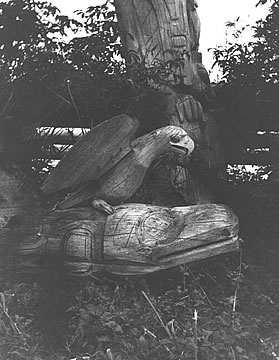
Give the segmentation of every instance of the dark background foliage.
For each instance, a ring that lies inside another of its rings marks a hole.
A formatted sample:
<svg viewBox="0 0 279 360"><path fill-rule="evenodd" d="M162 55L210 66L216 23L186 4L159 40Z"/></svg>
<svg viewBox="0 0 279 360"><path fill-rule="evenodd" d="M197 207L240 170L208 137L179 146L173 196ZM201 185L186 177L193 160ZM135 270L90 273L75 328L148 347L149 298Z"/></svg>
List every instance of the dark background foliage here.
<svg viewBox="0 0 279 360"><path fill-rule="evenodd" d="M123 113L137 116L141 122L140 133L153 129L164 122L165 115L158 105L163 100L146 84L150 73L146 68L140 69L138 77L132 81L126 73L124 60L121 56L121 46L113 4L109 1L103 5L88 8L85 12L76 11L79 20L74 20L60 14L59 10L46 2L40 2L29 0L13 0L6 3L0 3L0 46L1 50L0 61L1 82L0 87L0 99L2 106L0 110L2 142L6 152L12 160L17 162L35 183L41 182L49 165L49 158L61 157L60 152L66 148L56 148L50 139L38 140L38 129L43 126L58 128L63 127L69 128L74 127L89 128L113 116Z"/></svg>
<svg viewBox="0 0 279 360"><path fill-rule="evenodd" d="M0 357L11 359L145 359L172 359L193 358L197 344L200 359L273 359L278 347L278 275L271 276L261 268L240 266L242 258L235 257L232 262L219 260L193 271L186 267L145 279L133 280L97 277L88 281L67 281L47 276L44 281L13 281L0 277ZM122 56L116 17L111 3L90 8L85 12L78 12L78 20L69 19L48 3L29 0L11 0L7 3L0 2L0 89L1 157L20 165L29 182L34 186L40 184L50 165L48 157L60 156L61 149L54 146L50 136L61 127L83 127L91 127L108 118L121 113L136 115L141 121L140 132L148 131L167 120L161 106L163 100L158 93L148 87L148 79L156 74L156 69L139 68L136 79L129 79ZM267 18L255 24L255 38L248 44L237 43L237 24L230 24L236 30L236 40L227 47L214 49L215 59L223 73L223 81L215 85L217 95L215 111L225 150L226 163L231 166L226 183L216 187L219 201L231 205L240 218L241 235L244 239L244 260L250 264L261 264L278 273L278 209L279 203L277 182L278 156L277 146L279 110L278 93L279 50L278 46L279 0L269 0L270 12ZM143 296L142 291L146 292L162 318L172 331L173 339L169 338ZM39 138L38 129L43 126L53 127L46 138ZM195 325L193 319L194 309L198 309L198 339L194 338ZM255 172L249 173L244 164L260 165ZM234 303L237 311L231 311ZM247 276L242 280L242 271Z"/></svg>
<svg viewBox="0 0 279 360"><path fill-rule="evenodd" d="M227 47L217 47L214 51L216 63L221 68L223 75L223 81L216 85L217 100L219 107L218 117L223 139L227 163L233 167L229 174L229 179L232 189L230 203L234 207L240 218L242 234L246 241L246 245L255 262L276 266L276 262L272 258L272 254L278 254L278 246L276 238L278 238L278 219L277 215L279 202L278 181L278 155L279 105L278 101L279 89L278 85L279 73L279 34L278 30L279 18L279 0L269 1L270 9L266 18L257 22L254 28L254 38L248 43L244 44L238 41L241 30L237 22L228 24L234 31L234 41L229 42ZM251 165L252 173L247 172L246 164ZM258 6L268 1L259 1Z"/></svg>

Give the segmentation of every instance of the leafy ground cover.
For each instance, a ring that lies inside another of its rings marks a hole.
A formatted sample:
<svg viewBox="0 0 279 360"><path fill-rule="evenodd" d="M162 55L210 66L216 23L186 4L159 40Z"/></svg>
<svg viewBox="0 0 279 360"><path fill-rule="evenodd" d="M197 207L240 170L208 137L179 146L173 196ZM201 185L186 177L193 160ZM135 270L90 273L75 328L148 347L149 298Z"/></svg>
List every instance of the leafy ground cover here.
<svg viewBox="0 0 279 360"><path fill-rule="evenodd" d="M147 359L250 359L279 359L279 278L262 267L245 265L237 253L189 267L185 266L140 278L124 278L101 274L94 277L79 279L68 279L50 274L30 279L2 277L0 283L0 351L1 359L55 360L86 359L128 360Z"/></svg>

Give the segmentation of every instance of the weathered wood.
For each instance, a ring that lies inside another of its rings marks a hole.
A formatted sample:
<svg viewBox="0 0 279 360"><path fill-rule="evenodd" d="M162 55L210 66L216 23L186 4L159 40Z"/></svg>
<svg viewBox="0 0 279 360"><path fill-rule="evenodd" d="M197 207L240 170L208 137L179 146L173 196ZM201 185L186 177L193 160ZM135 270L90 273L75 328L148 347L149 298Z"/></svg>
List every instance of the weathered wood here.
<svg viewBox="0 0 279 360"><path fill-rule="evenodd" d="M153 161L162 153L170 151L179 153L186 157L190 155L194 148L194 143L184 130L175 126L169 126L154 131L139 138L132 141L130 145L131 151L124 156L122 160L118 162L116 166L112 167L108 172L98 179L98 185L94 188L90 183L80 188L72 194L69 194L65 200L59 203L59 208L62 209L70 208L91 198L102 199L111 204L118 204L127 200L137 191L141 184L148 169ZM75 145L72 149L72 153L75 151ZM56 177L57 181L61 180ZM78 165L76 163L75 169Z"/></svg>
<svg viewBox="0 0 279 360"><path fill-rule="evenodd" d="M272 165L274 157L268 152L262 151L264 152L247 153L247 151L242 150L244 151L236 151L235 153L229 154L226 156L226 160L228 164L250 165L263 166L268 166Z"/></svg>
<svg viewBox="0 0 279 360"><path fill-rule="evenodd" d="M175 123L183 126L184 113L188 121L187 129L183 128L199 143L204 137L205 142L204 151L212 154L214 158L210 160L209 164L216 166L224 163L224 156L222 148L220 145L221 140L218 134L218 130L214 119L210 113L203 113L200 103L194 100L192 96L188 95L186 102L177 103L177 108L176 117L174 117L180 121ZM235 149L232 155L226 159L229 162L235 161L240 163L247 160L247 164L262 164L269 164L270 153L274 154L277 145L279 142L279 135L275 133L260 134L256 134L245 137L242 149ZM72 145L80 139L75 137L72 140L59 135L48 138L45 139L48 144L63 144ZM39 158L56 160L60 160L63 158L63 154L53 152L47 150L43 150L40 154L36 151L36 156ZM265 149L264 154L256 154L255 150ZM202 125L203 133L200 126L198 126L196 120ZM64 149L64 156L70 150ZM211 141L213 140L212 134L215 134L215 141ZM41 140L36 140L37 142L41 144ZM249 153L255 152L250 156ZM249 152L246 151L250 148Z"/></svg>
<svg viewBox="0 0 279 360"><path fill-rule="evenodd" d="M133 69L137 75L138 66L156 67L159 62L161 67L166 66L167 71L149 81L149 85L161 92L165 100L164 108L170 124L182 127L191 136L201 149L201 153L206 152L202 158L208 167L217 169L221 166L226 169L220 149L221 145L216 142L216 125L213 118L207 123L207 117L201 103L206 104L212 99L214 93L211 88L208 74L202 63L202 56L198 51L200 31L200 23L197 11L197 1L193 0L116 0L115 3L121 31L120 32L128 69L132 78L134 77ZM190 203L194 197L188 198L194 188L197 203L206 203L209 199L213 199L210 189L201 185L203 179L192 178L191 189L184 187L175 190L184 191L183 197ZM188 177L187 170L181 168L175 169L169 176L173 178L178 172L182 178ZM205 143L209 143L210 148L214 147L214 156L202 147ZM168 70L170 75L165 76Z"/></svg>
<svg viewBox="0 0 279 360"><path fill-rule="evenodd" d="M210 84L207 72L201 63L201 55L198 51L200 27L195 0L115 0L121 28L123 46L126 50L128 71L133 77L133 71L138 65L152 67L159 63L167 72L150 82L150 86L157 87L165 96L170 126L157 130L133 141L138 122L123 115L102 123L74 145L43 185L42 189L48 194L67 189L78 187L77 191L60 205L66 209L92 197L101 198L113 204L125 201L138 189L148 168L155 158L163 152L174 151L188 155L193 151L194 143L185 131L189 131L200 144L208 137L209 145L218 138L205 115L203 107L208 101L210 93ZM115 207L112 215L105 215L90 208L62 211L52 211L34 205L34 201L29 202L20 183L3 173L0 183L4 206L0 208L0 269L16 271L52 270L56 273L60 271L72 274L88 274L100 270L120 274L143 274L237 250L239 246L237 217L227 207L219 205L206 205L175 208L157 207L141 204L129 204ZM218 163L220 155L215 147L213 155L207 154L207 164ZM198 180L193 179L195 193L201 202L209 199L205 194L198 193ZM172 177L178 168L188 175L186 169L177 167L172 170ZM97 186L93 189L91 182L98 180ZM190 188L180 188L186 195Z"/></svg>
<svg viewBox="0 0 279 360"><path fill-rule="evenodd" d="M175 266L207 257L238 250L238 220L228 207L220 205L209 205L186 207L169 208L139 204L127 204L115 207L114 214L107 216L89 208L54 212L43 209L22 209L20 214L14 215L14 209L0 210L0 270L5 271L60 271L71 274L89 274L100 270L120 274L143 274Z"/></svg>
<svg viewBox="0 0 279 360"><path fill-rule="evenodd" d="M28 143L34 144L47 145L72 145L76 143L81 137L79 136L68 136L65 134L60 134L62 135L48 136L44 136L34 139L29 140Z"/></svg>
<svg viewBox="0 0 279 360"><path fill-rule="evenodd" d="M141 275L148 274L153 272L167 269L184 264L191 263L207 259L224 254L239 251L239 242L237 238L233 238L222 242L199 248L187 251L187 253L176 254L172 257L167 257L161 261L158 266L156 263L151 266L148 264L126 264L125 268L124 270L121 263L107 264L106 263L105 270L112 273L120 275ZM100 266L100 271L104 270Z"/></svg>
<svg viewBox="0 0 279 360"><path fill-rule="evenodd" d="M7 163L7 159L2 159L3 154L0 152L0 209L12 208L13 207L19 209L22 207L29 206L32 204L32 207L36 205L33 194L29 191L26 191L26 187L24 185L24 180L20 179L20 176L16 176L16 169L10 164L6 165L8 169L10 167L9 171L2 166L2 161Z"/></svg>
<svg viewBox="0 0 279 360"><path fill-rule="evenodd" d="M147 256L153 261L157 261L173 254L204 246L233 237L238 233L238 223L234 214L225 206L211 204L195 206L168 208L136 204L138 205L133 208L132 206L122 206L117 207L118 211L109 217L106 227L104 238L104 250L106 255L133 261L137 261L141 258L145 260ZM139 252L139 245L141 249Z"/></svg>
<svg viewBox="0 0 279 360"><path fill-rule="evenodd" d="M65 156L51 174L42 185L42 190L48 194L84 183L96 180L116 164L131 150L130 141L137 129L138 125L138 121L125 115L120 115L104 122L94 128L94 131L89 132L76 143Z"/></svg>
<svg viewBox="0 0 279 360"><path fill-rule="evenodd" d="M47 127L39 127L38 129L37 127L35 134L29 138L36 140L37 139L48 141L52 143L63 144L70 144L74 143L91 130L91 128L85 128L73 127L75 128L69 127L71 128L63 127L59 128Z"/></svg>
<svg viewBox="0 0 279 360"><path fill-rule="evenodd" d="M187 169L180 167L182 166L178 166L174 168L171 174L171 179L173 184L175 188L184 198L188 205L213 203L213 198L210 191L206 185L198 178Z"/></svg>
<svg viewBox="0 0 279 360"><path fill-rule="evenodd" d="M205 125L203 131L203 137L204 141L203 146L203 155L207 164L209 169L220 169L223 167L223 171L227 171L223 165L225 164L224 153L222 145L221 147L222 142L222 138L220 136L216 122L214 118L213 114L208 111L204 114L205 120Z"/></svg>
<svg viewBox="0 0 279 360"><path fill-rule="evenodd" d="M203 87L203 83L199 78L196 67L197 57L196 52L198 48L200 32L200 23L196 9L197 5L195 0L116 0L115 3L122 36L122 42L126 56L128 66L138 63L146 64L148 66L153 66L160 61L163 64L169 64L173 71L170 75L168 80L175 84L181 81L186 85L191 85L199 90Z"/></svg>

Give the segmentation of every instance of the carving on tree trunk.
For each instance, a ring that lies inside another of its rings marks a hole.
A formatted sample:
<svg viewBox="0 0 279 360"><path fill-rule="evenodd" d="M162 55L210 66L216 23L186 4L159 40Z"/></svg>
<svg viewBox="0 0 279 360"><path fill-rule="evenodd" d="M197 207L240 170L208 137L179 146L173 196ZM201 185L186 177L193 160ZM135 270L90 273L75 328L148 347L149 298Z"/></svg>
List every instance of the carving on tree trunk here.
<svg viewBox="0 0 279 360"><path fill-rule="evenodd" d="M210 128L211 126L215 127L214 120L207 122L206 109L208 102L214 97L208 74L202 63L202 56L198 51L200 32L200 22L197 11L197 0L114 0L120 26L120 32L128 69L132 79L134 69L137 70L137 66L155 67L159 64L166 68L169 72L167 77L167 70L160 75L160 70L157 76L150 80L149 85L162 93L165 97L165 111L169 119L169 124L182 127L192 138L202 151L207 153L203 158L209 168L218 168L223 161L219 143L214 146L214 150L211 145L216 143L216 137L208 138L208 134L214 135ZM207 203L213 199L210 189L202 184L203 179L198 179L190 174L186 169L174 167L169 176L173 178L180 173L179 185L184 181L184 186L175 186L180 192L184 192L183 196L188 203ZM189 198L190 190L185 181L190 178L194 195Z"/></svg>
<svg viewBox="0 0 279 360"><path fill-rule="evenodd" d="M143 63L148 66L153 66L158 61L165 64L169 62L174 71L168 80L176 85L178 79L186 85L195 85L199 90L202 86L198 78L194 60L197 56L196 52L198 48L200 32L200 23L196 9L197 3L192 0L117 0L115 3L118 16L118 20L121 26L122 40L126 56L128 66L137 63Z"/></svg>

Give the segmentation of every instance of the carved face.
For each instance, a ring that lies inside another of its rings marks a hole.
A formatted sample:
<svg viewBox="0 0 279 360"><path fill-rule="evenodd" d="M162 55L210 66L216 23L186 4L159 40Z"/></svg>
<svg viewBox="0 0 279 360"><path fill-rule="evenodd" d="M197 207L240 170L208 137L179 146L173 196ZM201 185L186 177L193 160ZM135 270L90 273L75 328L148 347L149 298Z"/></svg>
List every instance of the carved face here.
<svg viewBox="0 0 279 360"><path fill-rule="evenodd" d="M115 212L107 218L104 235L104 252L110 259L118 259L118 264L125 264L124 259L127 264L122 266L122 274L141 274L184 264L223 253L234 251L239 249L238 228L238 220L235 214L227 207L223 205L209 204L170 208L141 204L126 204L115 207ZM116 272L118 268L114 267L111 272Z"/></svg>
<svg viewBox="0 0 279 360"><path fill-rule="evenodd" d="M169 140L169 142L173 151L178 152L178 153L183 155L190 156L193 151L195 146L194 142L189 136L186 131L185 131L181 128L175 126L171 126L166 128L172 128L171 134Z"/></svg>
<svg viewBox="0 0 279 360"><path fill-rule="evenodd" d="M172 151L177 153L183 157L188 156L193 152L195 145L193 140L189 136L185 130L177 126L170 125L170 126L163 127L153 131L152 132L141 137L136 139L134 142L135 147L139 148L144 149L145 153L149 153L149 159L151 154L153 155L153 158L160 154L164 152Z"/></svg>

